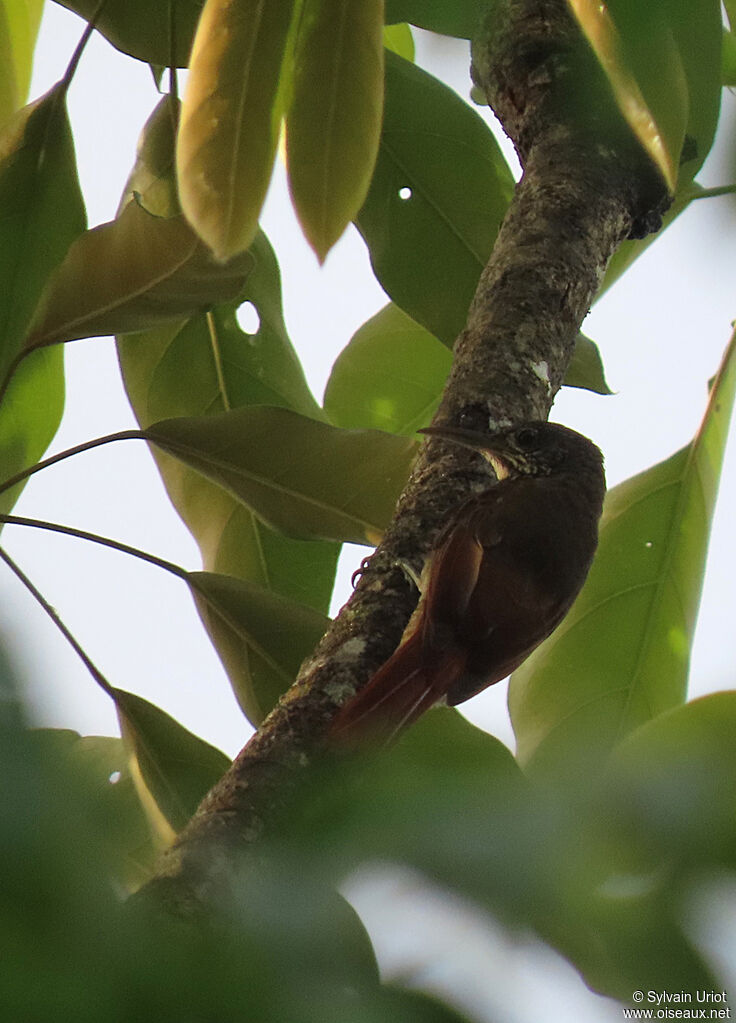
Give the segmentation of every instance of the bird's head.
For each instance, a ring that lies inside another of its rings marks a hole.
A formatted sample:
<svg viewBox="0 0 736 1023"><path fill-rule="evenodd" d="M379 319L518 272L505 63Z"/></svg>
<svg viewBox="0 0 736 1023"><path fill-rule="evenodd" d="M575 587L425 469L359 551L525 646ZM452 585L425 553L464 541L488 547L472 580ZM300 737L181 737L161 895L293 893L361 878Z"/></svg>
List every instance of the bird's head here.
<svg viewBox="0 0 736 1023"><path fill-rule="evenodd" d="M548 476L568 472L576 473L593 472L602 477L602 453L588 438L562 425L543 421L529 421L504 430L495 432L466 429L449 425L430 426L418 432L459 444L477 451L490 462L500 480L510 476Z"/></svg>

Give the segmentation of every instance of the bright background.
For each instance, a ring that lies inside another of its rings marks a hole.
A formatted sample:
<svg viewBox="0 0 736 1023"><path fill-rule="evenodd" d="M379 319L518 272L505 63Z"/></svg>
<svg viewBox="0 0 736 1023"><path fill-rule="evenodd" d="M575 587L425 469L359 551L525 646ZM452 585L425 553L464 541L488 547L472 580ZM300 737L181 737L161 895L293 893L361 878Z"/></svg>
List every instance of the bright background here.
<svg viewBox="0 0 736 1023"><path fill-rule="evenodd" d="M731 269L736 263L736 214L730 199L696 201L593 310L583 328L600 345L612 397L565 388L558 397L551 417L592 436L605 452L609 486L665 458L692 438L706 405L708 379L716 372L736 311ZM204 738L234 756L251 734L183 583L138 560L85 542L18 527L6 527L4 545L38 586L112 684L144 695ZM574 972L555 954L522 936L512 940L488 919L426 886L422 878L390 871L366 873L352 881L351 896L366 920L387 974L396 972L465 992L465 1008L482 1020L498 1017L509 1023L570 1018L599 1023L621 1019L621 1008L587 993ZM153 552L192 570L200 567L197 547L169 503L150 455L142 442L125 442L81 455L32 478L14 511L100 533ZM262 220L281 264L287 325L315 395L320 399L334 359L357 328L387 301L372 273L364 243L351 228L321 268L300 234L288 200L283 167L278 166ZM69 93L69 105L90 226L112 218L133 160L138 132L159 98L149 68L117 52L96 33L86 50ZM0 574L1 627L26 683L34 722L94 734L118 733L115 711L58 632L13 577ZM736 497L732 444L727 453L692 661L691 696L733 685L731 646L722 640L733 630ZM98 338L66 345L68 406L52 452L135 425L119 376L113 341ZM77 16L50 2L41 25L31 96L36 98L61 77L85 25ZM417 61L467 96L469 87L467 43L416 31ZM698 178L707 187L733 181L734 100L726 94L718 145ZM500 684L463 707L469 717L514 747L505 706L506 686ZM349 577L366 551L345 547L333 607L336 611L349 594ZM733 940L734 913L722 924Z"/></svg>

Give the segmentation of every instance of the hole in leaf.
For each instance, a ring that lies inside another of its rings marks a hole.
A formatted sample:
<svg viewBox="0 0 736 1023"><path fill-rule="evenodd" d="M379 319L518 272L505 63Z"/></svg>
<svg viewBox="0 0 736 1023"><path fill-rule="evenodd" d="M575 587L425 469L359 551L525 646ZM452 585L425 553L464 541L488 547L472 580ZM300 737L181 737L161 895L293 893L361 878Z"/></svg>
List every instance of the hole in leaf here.
<svg viewBox="0 0 736 1023"><path fill-rule="evenodd" d="M244 333L252 335L258 332L261 323L260 316L256 307L251 301L245 301L237 308L235 316L239 327Z"/></svg>
<svg viewBox="0 0 736 1023"><path fill-rule="evenodd" d="M651 541L647 541L645 542L645 546L647 549L651 549L653 546L653 542Z"/></svg>
<svg viewBox="0 0 736 1023"><path fill-rule="evenodd" d="M398 191L398 197L403 201L408 201L412 196L412 189L408 186L402 186Z"/></svg>
<svg viewBox="0 0 736 1023"><path fill-rule="evenodd" d="M116 770L111 773L108 778L108 782L112 785L116 784L120 781L122 776L120 771Z"/></svg>

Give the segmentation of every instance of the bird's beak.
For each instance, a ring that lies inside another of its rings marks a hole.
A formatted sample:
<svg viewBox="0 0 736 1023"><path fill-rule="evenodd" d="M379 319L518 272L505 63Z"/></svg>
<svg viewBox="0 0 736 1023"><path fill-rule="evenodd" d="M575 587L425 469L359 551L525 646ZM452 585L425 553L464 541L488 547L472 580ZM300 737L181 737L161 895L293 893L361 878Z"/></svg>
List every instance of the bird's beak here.
<svg viewBox="0 0 736 1023"><path fill-rule="evenodd" d="M493 435L451 426L431 426L426 428L419 429L417 432L453 442L476 451L483 455L492 465L499 480L509 475L509 465L505 458L503 449L493 450Z"/></svg>

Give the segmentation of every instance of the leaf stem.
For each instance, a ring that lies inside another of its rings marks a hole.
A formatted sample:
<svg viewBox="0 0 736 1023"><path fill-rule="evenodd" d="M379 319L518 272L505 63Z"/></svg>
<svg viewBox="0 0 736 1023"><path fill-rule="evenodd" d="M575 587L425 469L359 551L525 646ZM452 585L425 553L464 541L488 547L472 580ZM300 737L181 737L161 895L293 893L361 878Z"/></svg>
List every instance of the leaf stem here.
<svg viewBox="0 0 736 1023"><path fill-rule="evenodd" d="M39 519L0 513L0 522L8 524L32 527L60 533L92 542L130 555L162 569L186 581L188 573L184 568L158 556L113 539L74 527Z"/></svg>
<svg viewBox="0 0 736 1023"><path fill-rule="evenodd" d="M69 457L115 441L134 439L146 439L145 433L140 430L126 430L90 440L49 457L19 472L0 483L0 495L4 492L38 472Z"/></svg>
<svg viewBox="0 0 736 1023"><path fill-rule="evenodd" d="M107 0L100 0L90 19L73 53L65 72L62 80L64 91L68 90L87 44L96 26L98 19L107 3Z"/></svg>
<svg viewBox="0 0 736 1023"><path fill-rule="evenodd" d="M0 546L0 558L4 561L43 609L70 644L85 665L92 676L101 688L114 699L115 695L115 689L91 660L55 610L47 601L14 560Z"/></svg>
<svg viewBox="0 0 736 1023"><path fill-rule="evenodd" d="M717 187L700 189L694 192L692 196L693 200L698 199L719 197L720 196L736 194L736 184L732 184Z"/></svg>

